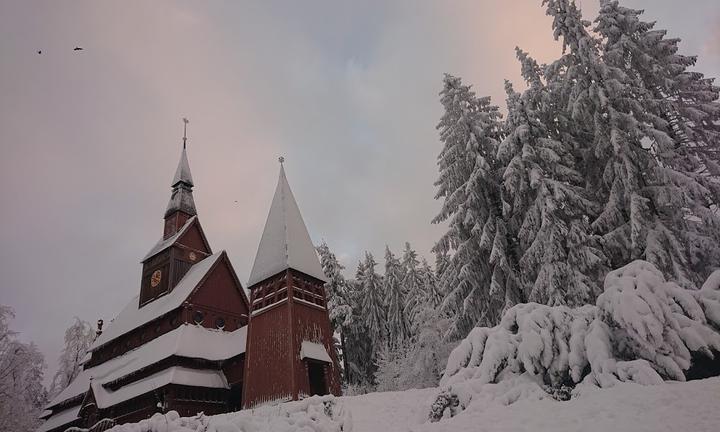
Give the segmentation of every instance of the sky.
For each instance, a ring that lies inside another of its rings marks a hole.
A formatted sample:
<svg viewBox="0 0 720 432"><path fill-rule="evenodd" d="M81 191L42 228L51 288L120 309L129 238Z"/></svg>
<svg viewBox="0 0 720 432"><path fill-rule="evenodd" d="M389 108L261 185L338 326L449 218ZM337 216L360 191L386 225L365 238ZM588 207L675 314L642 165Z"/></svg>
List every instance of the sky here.
<svg viewBox="0 0 720 432"><path fill-rule="evenodd" d="M63 333L76 316L94 323L100 317L108 323L139 290L140 260L162 234L162 218L170 193L170 183L181 152L182 117L189 117L188 153L195 186L194 195L201 223L214 251L227 250L241 282L247 281L277 180L279 155L284 155L287 176L314 242L326 241L351 274L365 249L382 258L386 243L398 254L406 241L431 261L430 249L444 228L430 223L440 207L435 195L436 157L441 147L435 127L442 113L438 98L444 72L460 76L480 95L489 95L500 107L504 105L503 80L507 78L522 88L513 47L519 46L544 63L561 54L540 0L352 1L76 1L0 0L0 303L13 307L17 316L10 326L44 352L52 376L63 345ZM626 0L624 5L647 9L645 17L683 40L683 53L699 55L697 70L709 76L720 76L720 3L708 0ZM583 13L591 19L598 10L598 1L582 0Z"/></svg>

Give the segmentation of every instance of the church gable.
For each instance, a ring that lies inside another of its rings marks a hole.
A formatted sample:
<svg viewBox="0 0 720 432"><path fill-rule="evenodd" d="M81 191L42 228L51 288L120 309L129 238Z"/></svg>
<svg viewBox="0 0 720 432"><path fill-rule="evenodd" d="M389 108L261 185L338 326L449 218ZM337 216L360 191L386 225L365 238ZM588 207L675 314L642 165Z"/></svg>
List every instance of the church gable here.
<svg viewBox="0 0 720 432"><path fill-rule="evenodd" d="M176 234L158 243L144 259L141 284L140 302L141 306L173 290L193 265L210 255L211 249L204 234L197 216L192 216Z"/></svg>
<svg viewBox="0 0 720 432"><path fill-rule="evenodd" d="M202 323L203 326L210 328L221 328L231 331L247 324L249 307L244 291L225 252L222 252L217 264L211 269L207 276L189 296L188 301L192 310L188 321Z"/></svg>
<svg viewBox="0 0 720 432"><path fill-rule="evenodd" d="M202 252L208 255L212 254L210 246L207 240L197 217L194 217L192 222L183 232L179 237L176 242L177 245L184 246L194 250Z"/></svg>

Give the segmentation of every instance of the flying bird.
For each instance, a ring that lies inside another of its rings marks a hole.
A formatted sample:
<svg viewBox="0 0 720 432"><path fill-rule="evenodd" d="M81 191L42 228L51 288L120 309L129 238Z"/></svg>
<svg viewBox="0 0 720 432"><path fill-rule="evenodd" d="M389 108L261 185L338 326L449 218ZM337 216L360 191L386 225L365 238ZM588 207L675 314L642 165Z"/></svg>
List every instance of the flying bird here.
<svg viewBox="0 0 720 432"><path fill-rule="evenodd" d="M38 54L40 55L41 53L42 55L42 51L40 50L38 50L37 53Z"/></svg>
<svg viewBox="0 0 720 432"><path fill-rule="evenodd" d="M75 51L81 51L84 49L81 47L77 47L77 46L72 50Z"/></svg>

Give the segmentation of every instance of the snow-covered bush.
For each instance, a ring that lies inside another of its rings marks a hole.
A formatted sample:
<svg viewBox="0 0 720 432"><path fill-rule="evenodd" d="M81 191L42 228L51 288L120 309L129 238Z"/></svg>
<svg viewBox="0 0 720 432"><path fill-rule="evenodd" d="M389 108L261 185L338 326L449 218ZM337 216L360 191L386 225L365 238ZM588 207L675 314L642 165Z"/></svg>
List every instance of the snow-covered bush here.
<svg viewBox="0 0 720 432"><path fill-rule="evenodd" d="M180 417L177 412L171 411L166 414L155 414L151 418L135 423L125 424L113 427L109 432L240 432L251 431L255 432L298 431L331 432L352 432L352 422L350 413L340 404L336 403L336 399L332 396L315 396L299 401L273 406L265 406L251 410L246 410L222 415L206 416L201 413L193 417Z"/></svg>
<svg viewBox="0 0 720 432"><path fill-rule="evenodd" d="M505 313L499 325L493 328L477 327L451 353L441 384L440 398L447 400L455 394L461 409L468 405L480 386L499 383L522 376L534 381L548 394L560 399L579 383L592 386L609 387L620 381L629 381L647 385L660 383L664 380L685 381L695 359L703 358L720 364L720 271L714 272L700 290L689 290L667 281L656 267L646 261L635 261L606 275L603 292L595 304L573 309L565 306L549 306L532 303L515 305ZM518 398L504 397L510 403ZM720 367L713 368L720 373Z"/></svg>

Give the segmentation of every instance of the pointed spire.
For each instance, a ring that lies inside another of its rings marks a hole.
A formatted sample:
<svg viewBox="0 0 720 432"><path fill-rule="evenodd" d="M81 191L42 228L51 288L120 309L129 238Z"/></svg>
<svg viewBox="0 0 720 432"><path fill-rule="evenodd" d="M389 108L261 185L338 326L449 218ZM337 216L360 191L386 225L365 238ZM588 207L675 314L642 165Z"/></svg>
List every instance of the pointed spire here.
<svg viewBox="0 0 720 432"><path fill-rule="evenodd" d="M180 160L175 173L171 186L174 187L179 183L184 183L190 187L194 186L191 174L187 157L187 152L185 147L183 147Z"/></svg>
<svg viewBox="0 0 720 432"><path fill-rule="evenodd" d="M283 165L284 157L278 158L281 164L278 182L247 286L251 286L269 277L289 268L299 271L324 281L326 280L314 246L311 240L297 204L288 183Z"/></svg>
<svg viewBox="0 0 720 432"><path fill-rule="evenodd" d="M189 166L186 147L186 128L183 139L183 148L180 159L172 183L172 194L165 213L166 218L176 212L181 211L192 217L197 214L192 193L192 189L194 185ZM186 127L188 119L183 119Z"/></svg>

